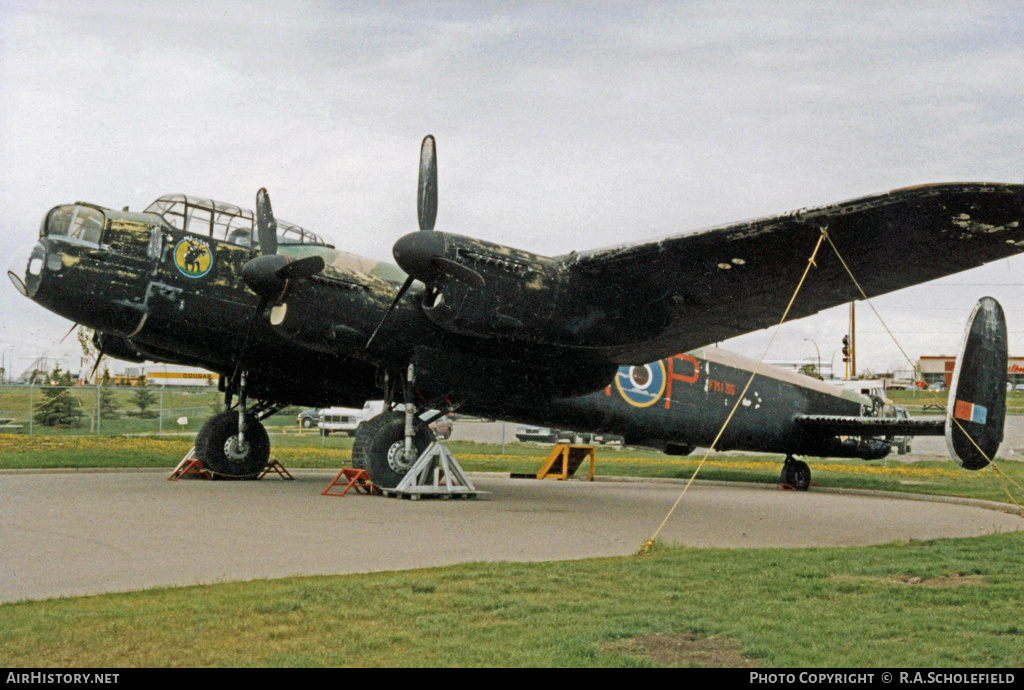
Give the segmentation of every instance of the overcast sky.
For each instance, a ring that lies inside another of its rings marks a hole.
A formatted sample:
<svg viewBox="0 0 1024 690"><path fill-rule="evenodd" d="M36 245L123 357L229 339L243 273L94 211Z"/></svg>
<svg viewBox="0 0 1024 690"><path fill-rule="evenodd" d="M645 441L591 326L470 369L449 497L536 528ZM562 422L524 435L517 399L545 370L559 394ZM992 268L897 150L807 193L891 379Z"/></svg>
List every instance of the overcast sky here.
<svg viewBox="0 0 1024 690"><path fill-rule="evenodd" d="M268 187L278 216L330 236L339 248L389 261L394 240L416 228L415 193L420 139L429 132L438 138L440 207L436 227L550 255L658 237L924 183L950 181L1024 181L1024 10L1019 2L917 2L416 3L342 2L2 2L0 6L0 263L5 273L14 249L34 243L42 215L53 205L80 200L139 211L161 194L185 192L253 208L257 188ZM1010 355L1024 355L1024 256L874 300L875 306L910 356L956 353L966 318L977 298L990 294L1003 302L1011 326ZM5 277L0 283L0 349L18 372L39 355L79 354L73 337L57 344L71 324L22 298ZM783 327L767 359L832 358L845 331L849 308L841 307ZM903 356L865 304L857 309L858 361L862 368L902 367ZM723 345L760 358L770 334L761 331Z"/></svg>

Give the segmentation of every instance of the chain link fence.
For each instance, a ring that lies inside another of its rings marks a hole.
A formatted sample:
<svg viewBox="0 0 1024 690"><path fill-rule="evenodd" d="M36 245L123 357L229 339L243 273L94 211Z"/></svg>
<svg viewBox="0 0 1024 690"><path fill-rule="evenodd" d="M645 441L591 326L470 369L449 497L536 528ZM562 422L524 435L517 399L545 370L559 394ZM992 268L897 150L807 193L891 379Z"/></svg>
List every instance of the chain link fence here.
<svg viewBox="0 0 1024 690"><path fill-rule="evenodd" d="M205 420L220 409L222 398L218 392L205 387L194 388L162 386L55 386L35 384L9 384L0 386L0 433L55 435L106 435L195 433Z"/></svg>

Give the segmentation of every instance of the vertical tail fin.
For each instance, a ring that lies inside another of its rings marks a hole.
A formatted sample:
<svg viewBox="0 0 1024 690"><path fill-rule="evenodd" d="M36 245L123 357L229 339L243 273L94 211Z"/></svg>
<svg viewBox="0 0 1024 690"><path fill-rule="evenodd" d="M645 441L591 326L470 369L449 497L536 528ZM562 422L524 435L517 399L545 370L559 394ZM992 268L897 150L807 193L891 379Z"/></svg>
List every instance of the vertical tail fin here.
<svg viewBox="0 0 1024 690"><path fill-rule="evenodd" d="M976 470L987 466L997 451L1003 439L1006 403L1007 357L1007 331L1004 313L999 303L994 298L986 297L979 301L968 322L962 348L957 359L949 395L945 434L949 451L954 460L965 469Z"/></svg>

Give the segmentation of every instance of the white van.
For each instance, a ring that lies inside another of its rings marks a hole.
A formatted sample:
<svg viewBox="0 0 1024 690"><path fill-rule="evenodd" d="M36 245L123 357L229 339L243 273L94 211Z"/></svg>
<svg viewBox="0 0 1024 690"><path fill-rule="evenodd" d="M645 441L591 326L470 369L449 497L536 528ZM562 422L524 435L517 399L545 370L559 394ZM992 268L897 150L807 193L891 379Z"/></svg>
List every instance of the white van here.
<svg viewBox="0 0 1024 690"><path fill-rule="evenodd" d="M320 409L320 420L318 425L322 435L326 436L332 433L343 433L354 437L356 428L362 419L362 411L357 409L336 407Z"/></svg>
<svg viewBox="0 0 1024 690"><path fill-rule="evenodd" d="M431 429L434 431L436 436L441 439L447 439L451 436L453 425L452 421L449 416L443 416L430 424ZM361 413L361 417L360 421L366 421L383 412L384 406L383 400L370 400L365 403ZM428 410L420 415L421 418L430 418L437 414L437 410ZM404 404L400 403L395 408L399 411L404 411Z"/></svg>

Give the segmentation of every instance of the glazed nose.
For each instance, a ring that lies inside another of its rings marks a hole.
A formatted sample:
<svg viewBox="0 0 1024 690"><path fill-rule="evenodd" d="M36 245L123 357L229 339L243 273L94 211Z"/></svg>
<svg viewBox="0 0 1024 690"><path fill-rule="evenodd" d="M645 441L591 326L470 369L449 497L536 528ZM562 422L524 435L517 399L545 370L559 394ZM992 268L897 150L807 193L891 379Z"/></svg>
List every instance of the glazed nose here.
<svg viewBox="0 0 1024 690"><path fill-rule="evenodd" d="M45 265L46 249L41 243L36 243L33 247L26 246L16 251L8 268L8 276L20 293L32 299L37 292L42 276Z"/></svg>

